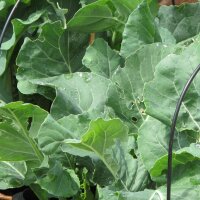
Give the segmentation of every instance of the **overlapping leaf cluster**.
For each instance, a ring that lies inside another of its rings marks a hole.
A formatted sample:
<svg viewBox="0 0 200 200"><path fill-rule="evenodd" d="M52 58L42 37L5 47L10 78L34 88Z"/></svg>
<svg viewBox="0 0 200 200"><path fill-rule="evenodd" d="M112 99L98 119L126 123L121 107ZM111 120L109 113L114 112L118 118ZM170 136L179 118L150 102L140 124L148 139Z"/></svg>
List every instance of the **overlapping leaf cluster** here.
<svg viewBox="0 0 200 200"><path fill-rule="evenodd" d="M200 4L185 4L179 7L169 6L159 7L157 1L143 0L59 0L55 1L51 0L36 1L23 1L15 15L4 42L1 47L0 60L0 189L16 187L27 185L35 192L40 200L46 200L52 196L60 199L105 200L134 200L164 200L166 196L166 186L167 152L171 119L180 93L191 73L200 62L199 14ZM197 76L184 101L177 124L173 155L173 169L172 200L200 199L200 146L199 142L200 124L200 80ZM0 27L2 27L10 8L16 1L1 0L0 5ZM91 33L95 33L96 38L89 46L89 38Z"/></svg>

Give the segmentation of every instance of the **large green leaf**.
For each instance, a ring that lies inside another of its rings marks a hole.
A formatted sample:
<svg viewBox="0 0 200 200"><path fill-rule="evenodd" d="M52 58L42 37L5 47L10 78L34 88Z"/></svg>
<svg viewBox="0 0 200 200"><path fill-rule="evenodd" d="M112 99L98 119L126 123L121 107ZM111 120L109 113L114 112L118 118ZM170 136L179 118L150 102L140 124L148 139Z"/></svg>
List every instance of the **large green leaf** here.
<svg viewBox="0 0 200 200"><path fill-rule="evenodd" d="M177 152L173 152L173 167L177 166L178 165L183 165L189 162L195 161L200 159L200 151L199 144L194 143L187 147L186 147L176 151ZM167 169L168 157L168 155L165 155L162 157L154 163L154 167L152 168L150 172L152 176L159 176L161 175L163 171Z"/></svg>
<svg viewBox="0 0 200 200"><path fill-rule="evenodd" d="M80 116L76 115L70 115L66 117L64 117L58 120L55 120L50 114L45 120L40 129L38 137L38 142L43 152L44 152L48 155L55 153L55 152L65 139L80 139L81 137L87 130L88 129L90 120L85 116L83 115Z"/></svg>
<svg viewBox="0 0 200 200"><path fill-rule="evenodd" d="M159 31L162 41L162 43L167 44L165 45L172 44L176 44L176 40L172 34L168 29L161 27L159 27Z"/></svg>
<svg viewBox="0 0 200 200"><path fill-rule="evenodd" d="M62 146L62 150L71 154L84 157L89 156L94 159L98 158L105 166L105 167L110 173L116 181L119 181L121 187L127 190L133 191L137 191L141 189L145 186L148 179L148 175L140 162L132 157L127 150L128 136L128 130L126 126L124 126L120 120L116 119L106 121L102 119L97 119L96 121L92 121L88 130L82 137L81 140L73 139L67 139L63 141ZM111 176L107 176L108 181Z"/></svg>
<svg viewBox="0 0 200 200"><path fill-rule="evenodd" d="M56 76L52 78L41 79L39 80L35 80L34 84L52 87L56 89L56 97L52 105L51 110L51 114L57 119L61 118L70 114L81 114L85 112L89 113L89 114L92 119L97 117L103 113L106 99L107 95L106 94L108 86L110 82L109 80L101 76L90 73L82 72L66 75Z"/></svg>
<svg viewBox="0 0 200 200"><path fill-rule="evenodd" d="M199 29L200 21L199 23L200 9L200 3L195 3L197 4L185 4L181 6L162 6L159 11L158 16L159 22L159 26L165 28L170 31L175 38L177 42L179 42L191 37L194 36L199 33Z"/></svg>
<svg viewBox="0 0 200 200"><path fill-rule="evenodd" d="M180 200L197 199L200 197L200 193L199 190L200 186L199 182L200 178L199 167L199 162L194 162L192 163L188 163L187 165L177 168L174 172L172 185L172 189L171 198L174 200ZM120 199L121 200L130 200L134 199L141 200L166 200L166 186L161 186L163 187L160 187L156 190L146 190L139 192L135 192L117 191L112 189L114 188L98 188L99 194L100 199L105 200L110 200L108 199L116 200Z"/></svg>
<svg viewBox="0 0 200 200"><path fill-rule="evenodd" d="M26 164L23 162L11 162L1 161L0 164L0 172L1 170L0 177L0 188L1 190L5 189L4 190L8 188L19 187L24 185L24 182L27 170Z"/></svg>
<svg viewBox="0 0 200 200"><path fill-rule="evenodd" d="M167 169L168 148L168 144L170 129L169 127L157 120L151 117L147 117L144 123L139 130L138 144L139 152L141 156L145 166L151 174L151 176L156 176L161 175L162 172ZM195 159L195 152L192 148L188 147L192 142L196 142L197 134L190 132L184 132L180 133L176 133L174 140L174 148L173 167L179 164L184 164L190 161ZM196 153L198 153L198 148L196 148Z"/></svg>
<svg viewBox="0 0 200 200"><path fill-rule="evenodd" d="M122 20L126 22L126 21L131 13L132 13L133 10L137 8L137 6L143 1L141 0L134 0L136 1L128 0L111 0L113 4L116 8L116 9L122 18Z"/></svg>
<svg viewBox="0 0 200 200"><path fill-rule="evenodd" d="M109 86L108 95L108 100L107 105L113 109L115 114L128 124L132 131L137 132L139 128L143 122L145 120L146 116L144 112L145 109L143 101L143 92L144 84L149 81L153 79L154 75L155 67L158 63L172 51L174 51L173 46L167 48L161 44L157 43L155 44L147 45L143 47L134 54L126 59L125 68L119 68L115 73L112 78L113 84Z"/></svg>
<svg viewBox="0 0 200 200"><path fill-rule="evenodd" d="M37 86L32 84L30 80L55 76L65 73L71 73L82 69L82 65L81 60L85 51L85 46L87 42L86 36L78 33L71 33L63 29L60 22L56 22L54 23L47 23L42 26L42 31L40 36L37 40L33 41L27 38L24 43L20 51L18 56L17 63L19 67L18 71L17 78L19 82L18 85L19 90L23 93L28 94L37 93Z"/></svg>
<svg viewBox="0 0 200 200"><path fill-rule="evenodd" d="M49 15L50 19L54 21L61 20L64 28L66 29L67 27L67 23L80 8L81 7L79 1L79 0L60 0L55 1L53 0L47 0L48 4L50 4L52 9L49 9Z"/></svg>
<svg viewBox="0 0 200 200"><path fill-rule="evenodd" d="M63 5L63 1L59 2L56 2L56 3L50 0L47 0L47 2L51 4L54 10L57 15L61 20L63 23L63 27L66 29L67 28L65 16L68 12L68 9L66 7L62 7L64 6L59 4L62 3Z"/></svg>
<svg viewBox="0 0 200 200"><path fill-rule="evenodd" d="M107 78L111 78L115 71L119 68L121 63L121 59L118 53L110 48L106 42L102 39L98 39L90 46L89 46L83 59L83 64L93 72L100 75L104 76Z"/></svg>
<svg viewBox="0 0 200 200"><path fill-rule="evenodd" d="M187 200L191 198L192 199L199 199L200 197L200 179L199 166L200 162L198 161L194 162L190 162L187 164L176 168L173 172L172 189L172 193L171 198L174 200ZM164 186L159 188L159 192L160 190L165 198L166 194L166 186Z"/></svg>
<svg viewBox="0 0 200 200"><path fill-rule="evenodd" d="M90 130L86 131L89 127L89 119L85 115L77 116L70 115L61 119L56 121L50 116L46 119L41 128L38 136L38 140L41 148L46 154L50 155L62 147L67 152L74 155L79 156L89 156L94 160L92 161L95 167L95 170L93 178L98 183L103 185L108 184L114 180L117 181L119 180L118 175L121 176L123 175L123 181L124 187L128 188L132 191L137 191L144 188L148 180L148 175L142 163L134 159L129 155L127 150L127 146L121 146L120 144L112 145L119 137L121 141L127 140L126 127L123 127L119 120L116 120L105 122L102 120L98 120L94 122L90 125ZM73 143L75 140L75 143L86 137L86 135L92 139L92 137L96 138L94 142L94 146L90 150L84 149L82 142L80 145L82 149L74 147ZM72 142L72 143L68 149L68 145L63 145L65 141L68 143ZM99 144L97 143L101 140L108 143L102 146L103 141ZM101 148L105 148L105 150L95 150L97 147ZM123 165L124 167L118 169L118 165ZM93 128L95 132L96 131L95 135L92 135ZM105 155L99 155L104 153L101 151L105 151ZM102 135L105 134L104 139L100 139L104 136ZM80 163L83 164L87 167L89 167L82 162ZM111 134L119 134L115 135L111 136ZM97 162L97 158L99 161ZM125 173L128 175L123 174Z"/></svg>
<svg viewBox="0 0 200 200"><path fill-rule="evenodd" d="M120 28L124 28L124 26L128 18L128 17L131 13L138 5L142 0L137 0L133 2L132 0L125 0L121 1L117 0L111 0L87 1L83 0L81 2L83 6L83 8L78 11L68 25L69 28L76 31L91 32L100 32L106 30L110 30L114 29L117 31L121 32L124 30Z"/></svg>
<svg viewBox="0 0 200 200"><path fill-rule="evenodd" d="M123 35L123 39L121 49L121 54L125 57L127 57L134 53L137 49L141 48L144 44L149 44L162 41L161 40L161 38L159 34L158 30L154 21L154 18L151 12L149 3L145 0L130 14L130 15L126 24L125 29Z"/></svg>
<svg viewBox="0 0 200 200"><path fill-rule="evenodd" d="M112 191L111 189L107 188L102 188L98 187L99 199L100 200L135 200L133 199L142 200L161 200L159 199L154 199L153 197L154 191L152 190L146 190L142 192L134 192L116 191Z"/></svg>
<svg viewBox="0 0 200 200"><path fill-rule="evenodd" d="M66 168L61 165L61 163L57 162L52 166L51 165L49 170L48 168L46 173L43 172L39 178L38 176L37 182L41 187L43 189L47 191L48 191L48 193L58 197L69 197L73 196L79 191L80 187L80 183L78 178L74 171Z"/></svg>
<svg viewBox="0 0 200 200"><path fill-rule="evenodd" d="M109 6L108 4L108 0L100 0L91 4L87 5L78 11L74 16L68 23L67 25L70 31L71 30L80 32L101 32L107 30L109 30L114 27L117 23L122 23L123 25L123 22L118 21L118 20L113 14L112 10Z"/></svg>
<svg viewBox="0 0 200 200"><path fill-rule="evenodd" d="M31 135L36 136L41 124L45 118L47 114L45 111L36 106L29 104L22 104L20 101L15 103L11 103L4 106L0 107L0 161L20 161L27 160L40 161L44 158Z"/></svg>
<svg viewBox="0 0 200 200"><path fill-rule="evenodd" d="M146 113L156 118L169 126L171 124L171 120L176 106L177 101L182 91L184 86L189 78L192 72L200 62L199 51L200 47L198 39L183 52L179 55L171 55L162 60L156 67L155 76L154 80L146 84L144 92L144 100L146 107ZM199 78L198 76L192 84L186 96L179 114L179 119L176 127L180 130L200 130L199 115L198 109L200 100L199 92L200 84Z"/></svg>
<svg viewBox="0 0 200 200"><path fill-rule="evenodd" d="M0 66L0 75L2 75L10 61L12 57L13 51L15 48L15 46L20 39L26 31L29 28L33 28L33 29L37 27L37 23L36 22L40 19L44 12L45 11L39 11L35 13L31 14L27 20L14 19L12 22L13 29L13 33L11 38L7 41L3 43L1 47Z"/></svg>

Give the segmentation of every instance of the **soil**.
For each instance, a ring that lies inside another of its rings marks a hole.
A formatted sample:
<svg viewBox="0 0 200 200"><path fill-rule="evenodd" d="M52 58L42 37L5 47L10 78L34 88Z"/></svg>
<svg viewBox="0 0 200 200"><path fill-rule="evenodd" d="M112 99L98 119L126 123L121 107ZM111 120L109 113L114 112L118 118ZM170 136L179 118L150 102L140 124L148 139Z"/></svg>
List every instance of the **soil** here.
<svg viewBox="0 0 200 200"><path fill-rule="evenodd" d="M197 0L175 0L175 4L178 5L185 3L194 3L199 1ZM159 3L161 5L172 5L172 0L160 0Z"/></svg>
<svg viewBox="0 0 200 200"><path fill-rule="evenodd" d="M10 189L2 191L0 190L1 195L0 196L0 200L38 200L38 199L32 191L27 187L22 187L20 188Z"/></svg>

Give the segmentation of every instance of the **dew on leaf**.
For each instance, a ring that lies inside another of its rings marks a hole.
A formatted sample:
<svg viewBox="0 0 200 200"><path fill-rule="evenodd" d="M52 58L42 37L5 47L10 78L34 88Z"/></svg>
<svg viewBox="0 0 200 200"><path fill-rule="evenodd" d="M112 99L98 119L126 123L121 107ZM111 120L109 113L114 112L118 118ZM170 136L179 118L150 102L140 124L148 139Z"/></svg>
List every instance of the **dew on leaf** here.
<svg viewBox="0 0 200 200"><path fill-rule="evenodd" d="M81 73L78 74L80 75L78 76L83 77L83 74Z"/></svg>

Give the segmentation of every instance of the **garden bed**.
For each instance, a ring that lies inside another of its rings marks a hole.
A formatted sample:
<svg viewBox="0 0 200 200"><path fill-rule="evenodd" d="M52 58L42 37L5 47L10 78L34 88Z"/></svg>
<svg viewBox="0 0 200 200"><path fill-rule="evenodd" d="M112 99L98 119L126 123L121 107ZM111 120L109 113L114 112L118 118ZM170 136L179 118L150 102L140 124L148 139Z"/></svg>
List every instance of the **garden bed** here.
<svg viewBox="0 0 200 200"><path fill-rule="evenodd" d="M200 16L200 2L172 6L160 6L158 2L153 0L59 0L55 1L23 0L19 4L12 17L12 23L7 27L0 54L0 185L1 193L19 200L23 196L29 200L33 199L46 200L53 199L66 200L159 200L166 200L166 181L170 127L177 101L185 84L196 67L200 62L200 38L199 34ZM185 200L192 199L197 200L200 195L200 175L199 171L200 157L199 139L200 127L200 117L199 113L200 101L200 79L197 75L188 92L183 103L176 127L172 159L173 163L172 200ZM0 5L0 30L2 30L8 16L16 2L12 0L1 0Z"/></svg>

